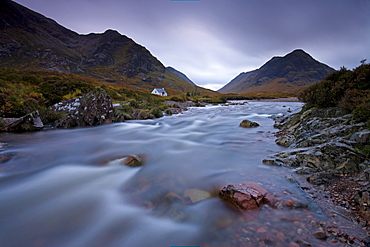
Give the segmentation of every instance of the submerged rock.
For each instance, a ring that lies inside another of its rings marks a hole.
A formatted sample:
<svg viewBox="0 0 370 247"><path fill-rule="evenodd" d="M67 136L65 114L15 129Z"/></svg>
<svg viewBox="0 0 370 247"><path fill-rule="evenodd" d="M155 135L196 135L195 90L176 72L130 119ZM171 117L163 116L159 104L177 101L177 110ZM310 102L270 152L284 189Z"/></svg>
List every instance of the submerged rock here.
<svg viewBox="0 0 370 247"><path fill-rule="evenodd" d="M212 195L208 192L203 190L195 189L187 189L189 190L185 190L184 197L185 197L189 198L192 203L195 203L212 197Z"/></svg>
<svg viewBox="0 0 370 247"><path fill-rule="evenodd" d="M234 184L228 185L222 188L219 193L219 197L223 200L229 203L235 207L239 209L246 210L258 209L263 204L268 202L271 198L267 190L258 184L254 182L244 182L246 183Z"/></svg>
<svg viewBox="0 0 370 247"><path fill-rule="evenodd" d="M239 126L244 128L248 128L257 127L260 125L258 123L250 121L251 120L243 120L240 124Z"/></svg>

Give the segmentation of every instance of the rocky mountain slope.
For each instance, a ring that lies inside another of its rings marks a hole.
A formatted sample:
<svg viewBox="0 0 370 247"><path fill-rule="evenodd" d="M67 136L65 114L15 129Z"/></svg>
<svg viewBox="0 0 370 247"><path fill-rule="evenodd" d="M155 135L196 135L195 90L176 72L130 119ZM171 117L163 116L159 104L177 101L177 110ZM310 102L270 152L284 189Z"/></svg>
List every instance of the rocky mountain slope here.
<svg viewBox="0 0 370 247"><path fill-rule="evenodd" d="M53 20L9 0L1 0L0 5L0 67L34 70L56 71L84 75L95 79L102 83L110 83L128 88L147 91L155 87L165 88L171 94L190 91L194 91L194 85L167 70L163 64L144 47L136 43L131 39L113 30L109 30L100 34L81 35L60 25Z"/></svg>
<svg viewBox="0 0 370 247"><path fill-rule="evenodd" d="M166 67L167 70L175 74L180 78L192 84L197 85L192 81L183 73L179 71L174 68L169 66L170 67Z"/></svg>
<svg viewBox="0 0 370 247"><path fill-rule="evenodd" d="M283 57L274 57L258 69L248 72L243 72L218 91L222 93L234 93L241 94L261 92L294 91L311 85L323 79L327 75L335 71L334 69L324 64L317 61L304 51L300 49L297 49Z"/></svg>

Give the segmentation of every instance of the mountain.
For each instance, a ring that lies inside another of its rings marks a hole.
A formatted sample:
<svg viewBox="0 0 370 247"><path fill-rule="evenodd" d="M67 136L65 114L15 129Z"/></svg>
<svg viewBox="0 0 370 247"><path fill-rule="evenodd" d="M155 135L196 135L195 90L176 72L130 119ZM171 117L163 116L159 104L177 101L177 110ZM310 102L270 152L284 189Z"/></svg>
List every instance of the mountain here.
<svg viewBox="0 0 370 247"><path fill-rule="evenodd" d="M172 67L169 66L165 68L167 69L167 70L175 74L176 75L180 78L192 84L197 85L192 81L183 73L179 71Z"/></svg>
<svg viewBox="0 0 370 247"><path fill-rule="evenodd" d="M317 61L311 56L300 48L282 57L274 57L258 69L248 72L241 73L222 88L218 90L218 92L225 93L234 93L241 94L263 92L275 92L294 91L311 85L323 79L327 75L335 71L334 69L324 64Z"/></svg>
<svg viewBox="0 0 370 247"><path fill-rule="evenodd" d="M0 0L0 67L31 70L54 71L77 74L90 78L99 83L124 87L137 90L148 91L154 88L165 88L168 93L175 94L194 90L195 85L183 79L166 69L164 65L144 47L136 43L131 39L113 30L108 30L104 33L96 34L81 35L62 26L53 20L9 0ZM213 93L209 89L197 88L198 92Z"/></svg>

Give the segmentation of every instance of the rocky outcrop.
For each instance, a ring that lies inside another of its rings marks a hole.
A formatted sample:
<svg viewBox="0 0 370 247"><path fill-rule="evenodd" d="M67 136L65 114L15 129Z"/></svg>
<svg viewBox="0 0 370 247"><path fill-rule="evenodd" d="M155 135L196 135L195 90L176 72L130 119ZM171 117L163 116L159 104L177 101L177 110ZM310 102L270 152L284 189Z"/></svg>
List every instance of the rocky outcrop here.
<svg viewBox="0 0 370 247"><path fill-rule="evenodd" d="M20 118L3 118L2 121L3 126L1 129L2 131L15 132L25 132L42 130L44 127L44 125L40 117L40 115L38 111L37 111L30 113Z"/></svg>
<svg viewBox="0 0 370 247"><path fill-rule="evenodd" d="M359 123L352 120L352 116L339 107L322 109L312 109L298 113L275 118L275 127L281 130L275 134L277 135L276 143L288 148L286 150L271 156L262 161L266 164L292 167L296 173L306 174L305 178L311 185L311 193L317 198L325 198L317 201L325 200L332 201L339 207L344 207L349 212L357 217L356 221L360 223L363 227L369 226L370 218L370 167L369 154L370 147L369 143L370 137L370 133L366 123ZM313 235L320 239L324 239L327 235L319 234Z"/></svg>
<svg viewBox="0 0 370 247"><path fill-rule="evenodd" d="M59 128L67 128L81 126L89 126L100 125L106 123L112 123L115 118L114 111L111 98L110 98L103 89L98 91L93 91L81 97L73 99L58 103L49 108L50 110L58 113L62 113L65 115L60 118L54 122L54 127Z"/></svg>
<svg viewBox="0 0 370 247"><path fill-rule="evenodd" d="M263 161L266 164L294 167L297 173L308 173L326 171L330 171L344 173L356 173L365 169L365 165L366 155L360 151L358 147L368 144L369 134L365 123L357 123L352 120L352 115L337 107L322 109L312 109L298 113L275 118L275 127L281 129L278 133L276 143L283 146L288 147L288 149L269 157Z"/></svg>

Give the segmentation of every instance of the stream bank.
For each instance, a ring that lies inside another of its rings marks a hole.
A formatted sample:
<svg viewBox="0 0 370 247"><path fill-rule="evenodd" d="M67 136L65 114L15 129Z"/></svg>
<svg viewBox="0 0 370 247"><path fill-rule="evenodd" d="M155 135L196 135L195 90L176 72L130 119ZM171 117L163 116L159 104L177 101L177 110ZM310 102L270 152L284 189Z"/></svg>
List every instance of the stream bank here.
<svg viewBox="0 0 370 247"><path fill-rule="evenodd" d="M369 147L370 133L367 123L361 123L353 121L353 117L342 109L338 107L321 109L313 108L298 113L275 117L275 127L280 130L276 133L276 143L287 148L283 151L269 156L263 160L264 164L289 167L297 174L289 178L298 184L321 208L330 219L331 223L322 229L325 235L332 243L345 244L353 244L354 238L350 232L359 227L366 232L370 232L370 176ZM361 240L363 246L370 246L370 240L369 235ZM350 227L351 222L356 226L354 228Z"/></svg>

